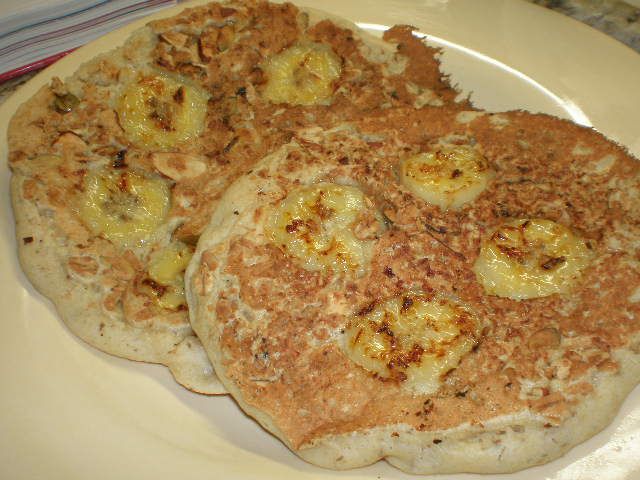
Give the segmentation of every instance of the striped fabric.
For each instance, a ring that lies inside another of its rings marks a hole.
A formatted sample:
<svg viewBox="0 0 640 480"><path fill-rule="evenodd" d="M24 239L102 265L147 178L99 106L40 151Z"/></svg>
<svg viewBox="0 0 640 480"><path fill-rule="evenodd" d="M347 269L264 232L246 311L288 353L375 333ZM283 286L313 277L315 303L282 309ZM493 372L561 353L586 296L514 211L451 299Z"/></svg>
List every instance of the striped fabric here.
<svg viewBox="0 0 640 480"><path fill-rule="evenodd" d="M32 0L2 0L0 4L0 82L36 69L44 67L78 47L133 20L178 3L176 0L155 0L143 1L121 0L104 1L90 0L58 0L54 1Z"/></svg>

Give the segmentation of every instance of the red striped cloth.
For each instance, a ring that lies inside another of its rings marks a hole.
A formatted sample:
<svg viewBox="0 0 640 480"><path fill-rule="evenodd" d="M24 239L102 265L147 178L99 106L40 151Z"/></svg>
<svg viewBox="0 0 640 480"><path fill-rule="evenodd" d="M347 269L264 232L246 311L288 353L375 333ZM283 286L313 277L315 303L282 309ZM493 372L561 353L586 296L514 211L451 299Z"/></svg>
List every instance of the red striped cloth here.
<svg viewBox="0 0 640 480"><path fill-rule="evenodd" d="M53 2L47 2L45 7L40 4L29 5L29 1L25 0L24 6L5 6L0 2L0 68L0 83L10 79L47 66L84 44L100 36L125 24L177 3L177 0L154 0L144 1L122 0L101 1L97 0L57 0ZM58 5L59 17L55 17L57 1Z"/></svg>

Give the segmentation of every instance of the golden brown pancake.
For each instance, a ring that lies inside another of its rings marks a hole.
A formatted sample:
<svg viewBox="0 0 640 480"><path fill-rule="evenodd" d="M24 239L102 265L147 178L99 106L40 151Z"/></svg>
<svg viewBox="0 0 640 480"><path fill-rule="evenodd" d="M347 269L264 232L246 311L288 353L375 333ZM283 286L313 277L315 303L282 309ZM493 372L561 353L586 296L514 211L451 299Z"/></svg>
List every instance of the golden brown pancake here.
<svg viewBox="0 0 640 480"><path fill-rule="evenodd" d="M241 407L300 457L322 467L343 469L366 465L382 459L410 473L509 472L550 461L605 427L640 377L640 265L638 261L640 169L636 159L597 132L550 116L523 112L491 113L426 108L392 109L332 129L303 131L226 190L187 270L187 290L192 324L223 383ZM432 202L444 198L444 207Z"/></svg>

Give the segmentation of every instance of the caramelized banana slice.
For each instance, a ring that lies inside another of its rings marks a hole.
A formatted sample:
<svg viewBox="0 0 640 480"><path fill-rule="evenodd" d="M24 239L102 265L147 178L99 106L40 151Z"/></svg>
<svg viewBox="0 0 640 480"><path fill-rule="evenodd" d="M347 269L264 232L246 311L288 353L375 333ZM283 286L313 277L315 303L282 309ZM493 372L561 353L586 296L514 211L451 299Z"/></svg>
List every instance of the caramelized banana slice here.
<svg viewBox="0 0 640 480"><path fill-rule="evenodd" d="M342 346L347 356L354 362L383 379L391 379L403 382L404 386L419 394L429 394L437 391L441 384L443 375L457 366L462 358L469 352L478 341L480 334L480 322L468 307L457 301L442 294L428 295L420 293L408 293L371 306L356 314L346 326Z"/></svg>
<svg viewBox="0 0 640 480"><path fill-rule="evenodd" d="M273 103L285 103L296 105L330 104L334 88L334 83L341 75L341 60L328 45L317 43L307 43L295 45L284 51L268 59L264 68L267 78L267 83L262 95L266 99Z"/></svg>
<svg viewBox="0 0 640 480"><path fill-rule="evenodd" d="M499 228L482 244L479 256L473 266L477 278L487 293L518 300L542 297L557 293L567 293L581 273L589 264L593 256L585 241L566 227L553 221L542 219L519 219L505 224Z"/></svg>
<svg viewBox="0 0 640 480"><path fill-rule="evenodd" d="M265 226L265 232L272 242L286 253L298 260L302 267L308 270L343 272L351 270L360 275L364 272L370 260L374 241L382 231L383 227L382 219L371 201L358 188L330 183L320 183L315 185L301 188L289 194L271 216Z"/></svg>
<svg viewBox="0 0 640 480"><path fill-rule="evenodd" d="M155 297L160 307L173 310L186 306L186 302L184 290L184 272L193 254L193 248L181 242L173 242L164 249L157 251L152 254L149 262L148 273L149 279L153 282L146 282L146 284L152 287L149 293Z"/></svg>
<svg viewBox="0 0 640 480"><path fill-rule="evenodd" d="M432 152L421 153L407 158L402 161L400 167L401 180L410 191L427 202L438 206L443 209L458 208L464 204L472 201L486 189L493 174L485 158L474 148L468 146L442 147Z"/></svg>
<svg viewBox="0 0 640 480"><path fill-rule="evenodd" d="M143 76L128 86L120 98L116 109L120 123L128 139L133 143L141 147L166 150L196 137L203 131L207 108L208 95L202 90L196 87L183 84L164 76Z"/></svg>
<svg viewBox="0 0 640 480"><path fill-rule="evenodd" d="M140 245L163 223L168 213L170 204L170 193L168 185L160 177L151 177L134 170L117 171L106 169L89 173L84 179L84 191L80 197L79 214L81 219L93 234L102 236L115 243L124 247Z"/></svg>

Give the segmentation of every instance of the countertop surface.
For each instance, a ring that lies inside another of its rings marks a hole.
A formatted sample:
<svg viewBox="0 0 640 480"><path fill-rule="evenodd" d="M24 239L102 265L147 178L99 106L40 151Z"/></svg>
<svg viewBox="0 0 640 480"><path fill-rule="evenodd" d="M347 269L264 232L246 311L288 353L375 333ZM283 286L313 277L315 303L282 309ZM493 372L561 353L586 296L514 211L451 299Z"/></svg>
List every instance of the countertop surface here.
<svg viewBox="0 0 640 480"><path fill-rule="evenodd" d="M569 16L593 27L615 38L640 53L640 1L636 0L626 2L619 0L526 0Z"/></svg>
<svg viewBox="0 0 640 480"><path fill-rule="evenodd" d="M603 32L609 35L640 53L640 0L623 1L619 0L525 0L571 17ZM38 72L32 72L0 84L0 103L24 83L34 76Z"/></svg>

